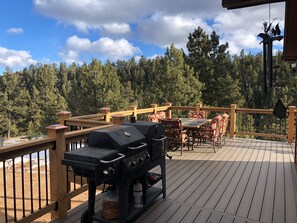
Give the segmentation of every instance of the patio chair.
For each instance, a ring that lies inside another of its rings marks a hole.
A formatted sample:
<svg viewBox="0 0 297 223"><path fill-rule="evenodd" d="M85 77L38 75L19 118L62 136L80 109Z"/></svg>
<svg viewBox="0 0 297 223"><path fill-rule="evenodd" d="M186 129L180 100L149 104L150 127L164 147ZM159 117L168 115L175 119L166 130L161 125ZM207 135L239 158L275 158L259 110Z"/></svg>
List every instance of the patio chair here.
<svg viewBox="0 0 297 223"><path fill-rule="evenodd" d="M220 134L220 145L222 145L222 139L223 141L224 146L226 142L225 140L226 136L226 131L228 127L229 121L229 115L226 113L225 112L222 116L222 120Z"/></svg>
<svg viewBox="0 0 297 223"><path fill-rule="evenodd" d="M148 116L148 121L151 122L159 122L159 119L158 119L156 114L152 114Z"/></svg>
<svg viewBox="0 0 297 223"><path fill-rule="evenodd" d="M148 121L151 122L159 122L159 119L165 119L166 117L166 113L164 112L157 112L157 113L149 115L148 117Z"/></svg>
<svg viewBox="0 0 297 223"><path fill-rule="evenodd" d="M220 138L220 131L222 128L222 116L220 115L218 115L212 119L208 124L201 126L197 132L196 133L195 138L197 138L199 140L200 144L200 146L202 142L204 142L208 141L212 142L214 152L216 152L215 148L216 146L219 148L221 147Z"/></svg>
<svg viewBox="0 0 297 223"><path fill-rule="evenodd" d="M175 148L171 146L176 145L174 146L180 145L181 147L181 155L182 157L183 149L184 145L188 144L188 149L189 151L188 137L185 129L184 131L182 127L181 120L179 119L159 119L162 124L164 125L166 137L167 137L166 142L166 149L170 149Z"/></svg>
<svg viewBox="0 0 297 223"><path fill-rule="evenodd" d="M188 118L192 118L203 119L205 118L206 112L204 111L203 110L197 113L196 111L191 111L193 110L189 111L188 116Z"/></svg>

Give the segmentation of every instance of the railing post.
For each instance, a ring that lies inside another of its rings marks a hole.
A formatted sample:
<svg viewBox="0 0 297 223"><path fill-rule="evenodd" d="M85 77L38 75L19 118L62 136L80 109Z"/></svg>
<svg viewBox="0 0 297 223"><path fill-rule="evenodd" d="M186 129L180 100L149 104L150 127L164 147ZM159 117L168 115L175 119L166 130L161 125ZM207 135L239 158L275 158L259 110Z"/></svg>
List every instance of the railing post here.
<svg viewBox="0 0 297 223"><path fill-rule="evenodd" d="M295 111L296 107L294 106L289 106L289 110L288 125L288 143L293 143L294 137L294 125L295 115Z"/></svg>
<svg viewBox="0 0 297 223"><path fill-rule="evenodd" d="M151 107L154 108L154 112L156 115L157 111L156 109L158 105L159 104L154 103L153 104L152 102Z"/></svg>
<svg viewBox="0 0 297 223"><path fill-rule="evenodd" d="M64 159L64 152L66 151L65 138L65 131L67 130L67 126L58 124L52 125L47 127L48 133L48 138L56 138L55 148L49 150L50 164L50 184L51 200L52 202L57 201L58 203L57 210L52 211L51 214L52 219L60 218L66 215L68 206L68 201L66 197L67 189L67 170L66 166L61 163L62 159Z"/></svg>
<svg viewBox="0 0 297 223"><path fill-rule="evenodd" d="M65 125L66 126L65 120L69 120L71 115L71 112L66 111L62 111L58 113L59 120L59 124L61 125ZM71 208L71 199L68 199L67 209L70 210ZM70 149L70 145L69 143L65 145L66 147L66 151L69 151ZM67 187L70 188L70 182L67 182ZM69 126L66 127L68 127L67 131L70 131Z"/></svg>
<svg viewBox="0 0 297 223"><path fill-rule="evenodd" d="M165 105L170 107L169 108L168 110L167 108L166 114L167 119L168 118L172 118L172 112L171 108L172 104L171 102L166 102Z"/></svg>
<svg viewBox="0 0 297 223"><path fill-rule="evenodd" d="M112 116L112 120L113 124L123 124L125 121L126 116L121 114L117 114Z"/></svg>
<svg viewBox="0 0 297 223"><path fill-rule="evenodd" d="M230 138L235 138L236 128L236 104L231 104L230 107L231 107L230 118Z"/></svg>
<svg viewBox="0 0 297 223"><path fill-rule="evenodd" d="M58 113L59 120L59 124L64 125L66 125L65 120L70 119L71 113L71 112L66 111L62 111Z"/></svg>
<svg viewBox="0 0 297 223"><path fill-rule="evenodd" d="M196 107L196 112L199 113L201 111L202 103L197 103L195 107Z"/></svg>
<svg viewBox="0 0 297 223"><path fill-rule="evenodd" d="M128 108L133 111L133 115L135 118L136 121L137 119L137 106L135 105L133 105Z"/></svg>
<svg viewBox="0 0 297 223"><path fill-rule="evenodd" d="M103 121L110 122L110 117L111 119L110 113L111 109L106 107L100 109L101 113L105 114L104 115L104 119L106 119Z"/></svg>

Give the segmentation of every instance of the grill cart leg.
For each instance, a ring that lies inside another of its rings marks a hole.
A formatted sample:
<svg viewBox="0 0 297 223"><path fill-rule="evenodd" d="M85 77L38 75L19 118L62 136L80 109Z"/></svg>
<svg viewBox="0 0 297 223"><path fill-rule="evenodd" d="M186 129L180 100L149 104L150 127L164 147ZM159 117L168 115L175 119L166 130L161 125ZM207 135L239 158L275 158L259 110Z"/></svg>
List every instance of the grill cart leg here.
<svg viewBox="0 0 297 223"><path fill-rule="evenodd" d="M95 201L96 189L96 185L94 181L88 178L88 209L84 211L84 212L81 217L81 223L87 223L92 222L92 217L94 213Z"/></svg>

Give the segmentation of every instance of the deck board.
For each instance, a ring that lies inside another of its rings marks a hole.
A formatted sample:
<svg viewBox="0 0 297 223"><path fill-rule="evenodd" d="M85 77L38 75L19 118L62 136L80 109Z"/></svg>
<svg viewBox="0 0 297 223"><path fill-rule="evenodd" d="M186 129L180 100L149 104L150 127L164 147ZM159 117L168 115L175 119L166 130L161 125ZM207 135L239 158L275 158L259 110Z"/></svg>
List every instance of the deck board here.
<svg viewBox="0 0 297 223"><path fill-rule="evenodd" d="M218 184L216 189L210 196L208 200L204 206L209 209L214 209L217 205L221 198L224 193L225 195L228 187L229 189L234 181L235 180L233 180L237 170L238 170L239 166L241 162L237 162L239 161L243 161L241 160L245 157L247 150L243 151L242 150L237 158L237 159L232 162L232 166L224 177L222 181ZM203 203L200 204L203 205Z"/></svg>
<svg viewBox="0 0 297 223"><path fill-rule="evenodd" d="M260 178L260 183L259 180L260 172L261 170L265 154L265 150L263 150L261 145L263 141L258 148L257 146L256 149L259 149L259 152L253 167L249 180L245 189L245 191L241 201L237 212L236 215L243 217L247 217L251 206L252 201L255 196L254 195L256 189L259 188L256 184L261 183L261 179ZM258 219L258 215L256 218Z"/></svg>
<svg viewBox="0 0 297 223"><path fill-rule="evenodd" d="M273 221L274 223L281 222L285 222L285 197L285 193L284 188L285 190L284 171L283 147L281 146L280 146L278 151L276 151L277 160L276 167L276 183L274 197L274 204Z"/></svg>
<svg viewBox="0 0 297 223"><path fill-rule="evenodd" d="M240 181L245 171L250 160L254 150L252 148L249 148L250 144L246 142L245 147L243 147L243 151L247 151L243 159L239 161L239 166L233 178L232 179L230 184L222 196L215 208L215 210L225 212L229 204L234 206L233 209L237 209L238 205L233 205L232 200L232 199L237 188L238 188L241 181ZM242 187L239 188L242 189Z"/></svg>
<svg viewBox="0 0 297 223"><path fill-rule="evenodd" d="M167 196L164 200L161 196L134 222L141 223L155 222L160 223L167 222L172 223L180 222L184 223L201 222L222 223L226 222L243 223L297 222L297 179L296 170L293 160L293 151L294 145L290 145L285 142L278 142L261 140L243 139L226 139L226 144L214 154L212 146L199 146L192 150L184 150L182 157L179 150L168 154L174 156L172 160L166 159L166 170ZM70 211L68 216L59 220L52 221L52 223L80 222L80 217L87 204L85 203ZM96 197L96 206L97 212L101 205L102 195ZM161 187L161 181L155 185ZM153 170L159 172L159 168Z"/></svg>

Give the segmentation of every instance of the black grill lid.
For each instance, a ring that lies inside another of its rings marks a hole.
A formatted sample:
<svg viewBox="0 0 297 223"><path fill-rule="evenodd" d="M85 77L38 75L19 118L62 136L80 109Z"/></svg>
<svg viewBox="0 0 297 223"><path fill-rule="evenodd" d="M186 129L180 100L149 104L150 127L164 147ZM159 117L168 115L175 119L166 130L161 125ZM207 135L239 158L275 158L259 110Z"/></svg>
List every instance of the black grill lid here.
<svg viewBox="0 0 297 223"><path fill-rule="evenodd" d="M134 123L125 123L122 125L133 126L138 129L141 133L145 135L147 139L147 143L151 144L152 139L159 139L164 137L165 135L165 131L164 126L160 123L152 122L138 121Z"/></svg>
<svg viewBox="0 0 297 223"><path fill-rule="evenodd" d="M69 160L84 162L92 163L96 164L98 163L99 164L101 160L109 161L117 157L118 155L118 151L116 150L106 149L102 148L90 147L83 147L78 149L70 151L64 153L64 159Z"/></svg>
<svg viewBox="0 0 297 223"><path fill-rule="evenodd" d="M109 128L101 129L93 131L90 133L88 142L89 146L93 147L97 147L113 149L117 150L121 152L125 152L127 147L135 145L140 143L141 142L145 142L145 136L138 130L134 127L130 126L118 125Z"/></svg>

